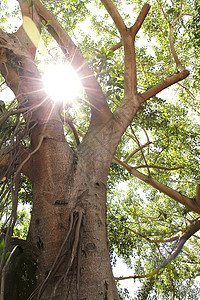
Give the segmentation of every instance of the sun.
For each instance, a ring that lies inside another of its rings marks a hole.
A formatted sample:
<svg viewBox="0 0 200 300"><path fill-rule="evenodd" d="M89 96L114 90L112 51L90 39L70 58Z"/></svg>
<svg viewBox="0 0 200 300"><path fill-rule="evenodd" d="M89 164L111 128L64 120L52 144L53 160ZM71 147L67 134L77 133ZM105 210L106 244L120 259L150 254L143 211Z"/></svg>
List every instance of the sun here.
<svg viewBox="0 0 200 300"><path fill-rule="evenodd" d="M55 102L60 102L66 104L70 104L80 95L82 88L80 79L75 71L71 66L70 64L60 64L51 63L46 66L42 77L45 89L50 98Z"/></svg>

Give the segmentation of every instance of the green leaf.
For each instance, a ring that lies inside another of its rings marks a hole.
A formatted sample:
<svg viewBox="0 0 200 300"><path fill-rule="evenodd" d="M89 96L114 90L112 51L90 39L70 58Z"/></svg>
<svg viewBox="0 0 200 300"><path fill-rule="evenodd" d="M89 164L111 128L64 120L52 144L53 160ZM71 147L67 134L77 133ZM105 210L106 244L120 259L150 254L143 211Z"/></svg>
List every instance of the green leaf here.
<svg viewBox="0 0 200 300"><path fill-rule="evenodd" d="M95 56L98 58L102 58L102 54L99 53Z"/></svg>
<svg viewBox="0 0 200 300"><path fill-rule="evenodd" d="M4 246L4 240L3 237L0 243L0 257L1 257L3 252Z"/></svg>
<svg viewBox="0 0 200 300"><path fill-rule="evenodd" d="M111 50L109 50L106 52L106 56L113 56L114 54L115 53Z"/></svg>
<svg viewBox="0 0 200 300"><path fill-rule="evenodd" d="M102 53L106 53L106 48L104 47L102 47L101 50Z"/></svg>

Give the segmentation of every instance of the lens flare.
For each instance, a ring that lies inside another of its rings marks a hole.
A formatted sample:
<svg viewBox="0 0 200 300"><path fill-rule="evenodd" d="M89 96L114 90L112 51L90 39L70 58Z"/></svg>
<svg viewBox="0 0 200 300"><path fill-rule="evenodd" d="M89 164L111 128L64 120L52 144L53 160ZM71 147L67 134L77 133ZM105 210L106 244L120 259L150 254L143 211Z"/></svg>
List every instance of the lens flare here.
<svg viewBox="0 0 200 300"><path fill-rule="evenodd" d="M50 64L45 67L45 70L43 76L43 81L45 89L50 98L55 102L62 102L66 104L71 104L78 96L81 92L82 87L81 84L80 80L77 74L73 68L69 65L63 64Z"/></svg>

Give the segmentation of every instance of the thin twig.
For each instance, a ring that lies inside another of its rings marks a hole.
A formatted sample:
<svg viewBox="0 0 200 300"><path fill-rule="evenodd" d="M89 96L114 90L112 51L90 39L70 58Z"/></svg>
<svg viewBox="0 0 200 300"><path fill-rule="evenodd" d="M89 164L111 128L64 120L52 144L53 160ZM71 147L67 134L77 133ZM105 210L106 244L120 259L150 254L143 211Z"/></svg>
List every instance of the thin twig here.
<svg viewBox="0 0 200 300"><path fill-rule="evenodd" d="M165 15L165 11L164 11L163 7L158 0L156 0L157 3L160 7L164 17L169 24L169 21L166 14Z"/></svg>
<svg viewBox="0 0 200 300"><path fill-rule="evenodd" d="M123 226L123 227L132 232L136 235L141 237L143 238L150 243L155 243L153 244L161 243L165 243L172 242L178 239L180 239L180 234L167 238L156 239L152 239L138 232L137 232L134 230L126 226Z"/></svg>
<svg viewBox="0 0 200 300"><path fill-rule="evenodd" d="M175 167L166 167L154 165L141 165L139 166L135 166L134 169L144 168L148 168L148 169L152 168L156 169L171 170L176 170L185 168L183 166Z"/></svg>
<svg viewBox="0 0 200 300"><path fill-rule="evenodd" d="M175 62L178 70L182 71L186 69L184 67L181 63L179 59L174 46L173 35L174 27L176 23L182 16L182 12L183 0L181 0L181 6L179 16L173 20L172 24L170 24L170 31L169 35L170 45L171 51Z"/></svg>
<svg viewBox="0 0 200 300"><path fill-rule="evenodd" d="M139 146L141 147L137 149L132 152L128 155L124 161L126 164L137 152L142 151L140 150L146 147L151 143L153 142L148 142L144 144L145 145Z"/></svg>
<svg viewBox="0 0 200 300"><path fill-rule="evenodd" d="M154 160L153 164L155 164L158 158L164 150L166 150L169 146L169 139L168 137L168 142L166 146L164 147L163 148L156 156Z"/></svg>
<svg viewBox="0 0 200 300"><path fill-rule="evenodd" d="M139 147L143 158L147 169L148 171L149 177L151 175L148 164L147 163L145 156L139 141L137 138L136 134L135 134L131 125L130 126L131 130L134 136Z"/></svg>

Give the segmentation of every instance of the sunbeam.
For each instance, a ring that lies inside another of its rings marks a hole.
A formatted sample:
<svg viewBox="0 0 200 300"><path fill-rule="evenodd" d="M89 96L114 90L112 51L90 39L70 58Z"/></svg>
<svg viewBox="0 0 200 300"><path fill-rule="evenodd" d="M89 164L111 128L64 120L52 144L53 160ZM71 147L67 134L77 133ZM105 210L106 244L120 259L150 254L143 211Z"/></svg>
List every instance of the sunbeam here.
<svg viewBox="0 0 200 300"><path fill-rule="evenodd" d="M55 102L61 102L65 104L70 104L78 97L81 92L82 88L80 80L77 74L72 67L68 64L50 64L45 67L45 70L43 76L43 81L45 89L50 98Z"/></svg>

